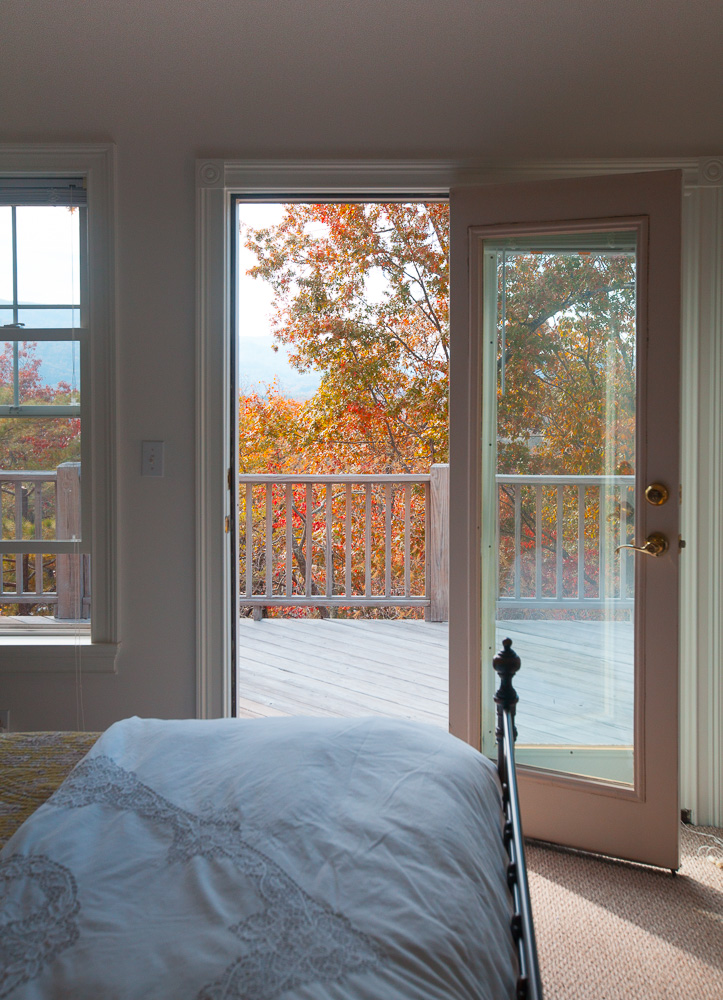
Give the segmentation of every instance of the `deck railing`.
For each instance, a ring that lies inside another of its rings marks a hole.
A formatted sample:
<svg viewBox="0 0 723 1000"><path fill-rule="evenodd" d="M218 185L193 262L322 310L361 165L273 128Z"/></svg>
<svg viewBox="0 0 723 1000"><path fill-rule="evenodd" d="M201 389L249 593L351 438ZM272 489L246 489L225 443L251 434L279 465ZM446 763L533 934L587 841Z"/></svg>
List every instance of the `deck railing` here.
<svg viewBox="0 0 723 1000"><path fill-rule="evenodd" d="M448 619L447 563L448 513L448 466L437 465L425 475L240 475L240 604L258 609L273 606L300 607L420 607L429 621Z"/></svg>
<svg viewBox="0 0 723 1000"><path fill-rule="evenodd" d="M501 475L497 477L498 503L498 605L507 607L594 608L613 602L621 609L633 606L634 566L629 549L616 555L615 547L632 542L634 531L635 507L634 476Z"/></svg>
<svg viewBox="0 0 723 1000"><path fill-rule="evenodd" d="M428 475L240 475L240 604L260 615L262 607L419 607L431 621L448 619L448 528L449 482L447 465L434 465ZM595 608L613 601L621 608L632 606L632 566L628 552L615 557L614 546L631 541L634 525L634 476L556 476L498 475L498 604L502 607Z"/></svg>
<svg viewBox="0 0 723 1000"><path fill-rule="evenodd" d="M16 471L0 470L1 523L3 540L66 540L80 536L80 462L66 462L55 470L41 471ZM86 554L30 554L10 553L0 557L0 606L18 605L20 615L28 605L53 606L55 619L70 620L87 619L90 615L90 557Z"/></svg>

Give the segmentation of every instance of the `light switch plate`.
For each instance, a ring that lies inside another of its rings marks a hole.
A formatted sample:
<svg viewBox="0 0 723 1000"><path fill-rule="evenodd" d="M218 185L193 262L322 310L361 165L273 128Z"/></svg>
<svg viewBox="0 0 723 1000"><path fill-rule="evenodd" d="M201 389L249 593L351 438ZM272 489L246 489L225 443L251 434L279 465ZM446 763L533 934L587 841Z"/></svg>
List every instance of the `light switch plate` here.
<svg viewBox="0 0 723 1000"><path fill-rule="evenodd" d="M142 475L161 477L164 475L164 441L143 441L142 446Z"/></svg>

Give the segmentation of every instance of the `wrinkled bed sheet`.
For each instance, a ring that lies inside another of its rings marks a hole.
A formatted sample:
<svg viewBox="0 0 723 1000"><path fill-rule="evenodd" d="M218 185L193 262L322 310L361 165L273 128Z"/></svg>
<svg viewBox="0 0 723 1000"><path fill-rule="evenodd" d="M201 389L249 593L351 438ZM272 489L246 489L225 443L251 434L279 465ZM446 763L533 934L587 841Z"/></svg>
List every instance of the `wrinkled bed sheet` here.
<svg viewBox="0 0 723 1000"><path fill-rule="evenodd" d="M18 1000L184 1000L510 1000L514 993L515 970L497 780L492 766L479 753L444 732L417 724L378 719L346 720L299 718L198 721L133 720L113 724L49 800L16 832L0 855L0 996Z"/></svg>

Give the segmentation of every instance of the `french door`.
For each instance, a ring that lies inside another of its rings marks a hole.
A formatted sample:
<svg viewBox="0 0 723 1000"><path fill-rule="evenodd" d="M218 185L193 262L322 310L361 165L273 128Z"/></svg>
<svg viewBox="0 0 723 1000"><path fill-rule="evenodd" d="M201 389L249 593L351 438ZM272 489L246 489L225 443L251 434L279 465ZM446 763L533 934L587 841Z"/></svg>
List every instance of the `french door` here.
<svg viewBox="0 0 723 1000"><path fill-rule="evenodd" d="M456 189L451 192L450 583L450 728L455 734L490 752L494 736L494 677L490 660L507 634L521 657L518 756L523 817L528 836L670 868L678 867L678 747L679 369L681 176L677 171Z"/></svg>

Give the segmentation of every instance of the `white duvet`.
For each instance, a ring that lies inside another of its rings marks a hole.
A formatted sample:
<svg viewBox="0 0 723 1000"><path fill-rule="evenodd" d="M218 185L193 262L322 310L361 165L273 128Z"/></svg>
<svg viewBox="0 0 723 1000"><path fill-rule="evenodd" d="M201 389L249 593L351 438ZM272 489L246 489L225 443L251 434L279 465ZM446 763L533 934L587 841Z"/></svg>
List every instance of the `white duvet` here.
<svg viewBox="0 0 723 1000"><path fill-rule="evenodd" d="M515 971L497 781L493 767L473 749L441 731L416 724L377 719L345 720L299 718L202 721L135 720L113 724L51 799L22 826L0 855L0 997L21 1000L351 1000L509 1000L514 994Z"/></svg>

